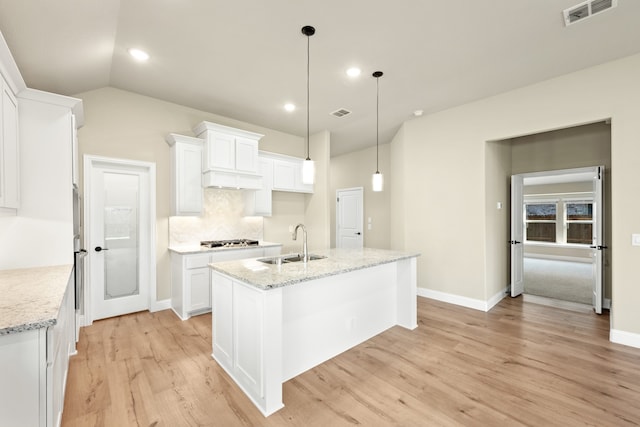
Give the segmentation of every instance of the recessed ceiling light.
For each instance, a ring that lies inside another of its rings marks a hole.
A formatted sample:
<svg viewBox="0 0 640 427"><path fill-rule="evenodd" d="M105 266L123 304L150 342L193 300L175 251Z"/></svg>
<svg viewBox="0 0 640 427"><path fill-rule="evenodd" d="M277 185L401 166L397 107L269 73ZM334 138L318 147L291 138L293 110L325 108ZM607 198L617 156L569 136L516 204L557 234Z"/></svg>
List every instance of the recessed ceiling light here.
<svg viewBox="0 0 640 427"><path fill-rule="evenodd" d="M130 48L128 51L130 55L134 58L139 61L144 61L148 60L150 56L149 55L148 53L139 49L134 48Z"/></svg>
<svg viewBox="0 0 640 427"><path fill-rule="evenodd" d="M284 109L289 112L295 111L296 107L295 105L291 103L288 103L284 105Z"/></svg>
<svg viewBox="0 0 640 427"><path fill-rule="evenodd" d="M413 113L413 114L415 117L419 117L423 115L423 110L415 110Z"/></svg>
<svg viewBox="0 0 640 427"><path fill-rule="evenodd" d="M362 70L356 67L351 67L353 68L349 68L346 72L348 76L352 77L356 77L360 75Z"/></svg>

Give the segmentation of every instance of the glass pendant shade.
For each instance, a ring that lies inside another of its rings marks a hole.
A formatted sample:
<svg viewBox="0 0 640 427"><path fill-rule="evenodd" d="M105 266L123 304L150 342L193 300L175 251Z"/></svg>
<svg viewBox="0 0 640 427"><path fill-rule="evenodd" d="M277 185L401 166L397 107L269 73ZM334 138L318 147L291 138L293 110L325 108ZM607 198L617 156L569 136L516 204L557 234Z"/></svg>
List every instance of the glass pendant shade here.
<svg viewBox="0 0 640 427"><path fill-rule="evenodd" d="M383 191L384 183L383 174L377 171L372 176L372 187L374 192L379 192Z"/></svg>
<svg viewBox="0 0 640 427"><path fill-rule="evenodd" d="M302 168L302 184L314 184L315 178L315 165L313 160L307 159L303 161Z"/></svg>

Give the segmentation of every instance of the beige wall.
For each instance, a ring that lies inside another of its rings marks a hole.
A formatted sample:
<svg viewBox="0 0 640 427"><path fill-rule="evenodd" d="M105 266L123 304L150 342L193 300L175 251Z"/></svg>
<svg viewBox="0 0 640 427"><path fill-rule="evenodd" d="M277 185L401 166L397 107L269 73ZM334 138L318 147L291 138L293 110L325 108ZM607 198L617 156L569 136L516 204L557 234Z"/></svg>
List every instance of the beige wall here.
<svg viewBox="0 0 640 427"><path fill-rule="evenodd" d="M305 195L305 224L308 234L308 242L309 250L322 249L328 249L330 246L330 238L329 233L330 229L329 208L329 175L330 153L330 133L325 131L311 136L310 143L310 158L314 160L316 172L314 190L314 195Z"/></svg>
<svg viewBox="0 0 640 427"><path fill-rule="evenodd" d="M384 176L384 192L373 192L371 182L372 175L376 169L376 148L372 147L362 150L331 158L330 173L331 180L329 193L331 226L331 248L336 246L336 203L335 198L337 189L364 187L363 202L364 247L389 249L391 247L390 232L390 215L391 197L390 148L389 144L380 145L379 170ZM368 218L372 219L372 230L367 230Z"/></svg>
<svg viewBox="0 0 640 427"><path fill-rule="evenodd" d="M418 261L419 287L484 301L505 289L504 273L508 268L507 256L493 254L495 249L504 244L502 213L490 208L496 202L495 195L487 187L504 175L505 171L488 169L485 153L492 147L486 141L495 141L611 119L612 123L611 157L612 231L609 243L612 250L612 329L640 334L640 287L636 286L640 271L640 247L630 246L631 234L640 232L640 199L627 197L640 192L640 79L640 54L626 58L406 122L399 137L392 144L392 159L396 156L405 161L392 162L392 175L396 181L394 188L401 187L406 196L394 198L402 204L393 206L391 224L392 234L401 233L403 248L419 250L422 254Z"/></svg>
<svg viewBox="0 0 640 427"><path fill-rule="evenodd" d="M169 164L169 147L163 138L170 132L193 136L192 127L204 120L260 133L265 135L260 142L260 149L302 157L305 149L303 138L159 100L112 88L104 88L76 95L84 102L85 124L79 131L79 151L81 156L87 154L152 162L156 163L157 183L157 247L156 251L157 269L157 299L162 300L170 297L170 268L168 246L168 227L170 187ZM305 222L305 196L301 194L283 194L274 192L274 217L264 221L264 239L278 242L283 241L280 224Z"/></svg>

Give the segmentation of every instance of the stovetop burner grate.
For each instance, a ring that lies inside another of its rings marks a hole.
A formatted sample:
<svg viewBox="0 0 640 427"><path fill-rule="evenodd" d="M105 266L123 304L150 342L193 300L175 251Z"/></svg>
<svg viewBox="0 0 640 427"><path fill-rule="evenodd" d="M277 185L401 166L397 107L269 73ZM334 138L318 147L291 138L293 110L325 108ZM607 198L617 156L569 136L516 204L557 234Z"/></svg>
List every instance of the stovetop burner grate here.
<svg viewBox="0 0 640 427"><path fill-rule="evenodd" d="M240 247L255 246L259 245L259 240L243 239L232 239L230 240L221 240L205 241L201 241L201 246L209 248L226 247Z"/></svg>

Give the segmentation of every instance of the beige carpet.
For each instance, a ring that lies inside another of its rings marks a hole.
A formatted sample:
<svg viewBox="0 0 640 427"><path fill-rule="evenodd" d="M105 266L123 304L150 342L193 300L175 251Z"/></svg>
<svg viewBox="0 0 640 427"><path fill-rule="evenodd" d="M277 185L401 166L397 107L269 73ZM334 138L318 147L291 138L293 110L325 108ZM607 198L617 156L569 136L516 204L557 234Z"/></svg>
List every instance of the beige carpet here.
<svg viewBox="0 0 640 427"><path fill-rule="evenodd" d="M592 304L593 270L593 265L588 263L552 260L547 260L524 257L524 293L534 295L585 304Z"/></svg>

